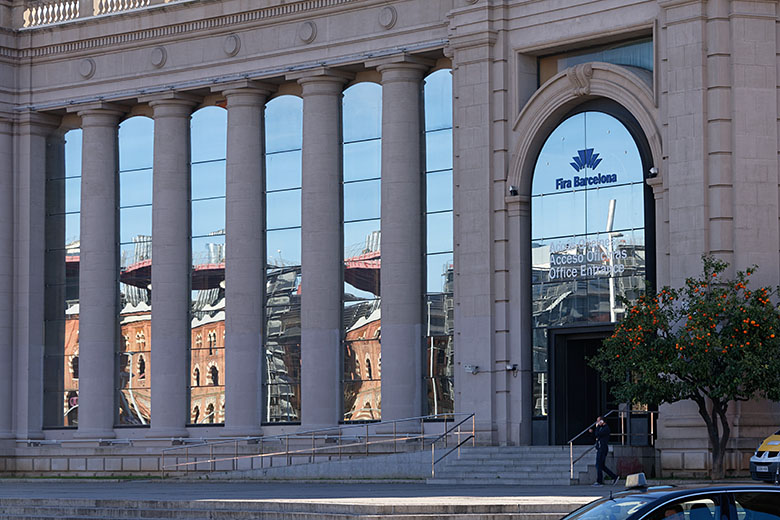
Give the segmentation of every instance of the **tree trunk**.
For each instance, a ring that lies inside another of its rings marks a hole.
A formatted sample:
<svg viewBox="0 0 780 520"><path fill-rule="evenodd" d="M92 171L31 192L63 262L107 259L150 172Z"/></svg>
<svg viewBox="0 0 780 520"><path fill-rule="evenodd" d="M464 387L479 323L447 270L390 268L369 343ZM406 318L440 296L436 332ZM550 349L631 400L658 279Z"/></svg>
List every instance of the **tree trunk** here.
<svg viewBox="0 0 780 520"><path fill-rule="evenodd" d="M705 397L695 398L694 399L698 406L698 410L700 415L704 420L707 427L712 453L712 458L711 479L716 480L724 479L725 473L725 453L730 434L730 429L728 423L728 419L726 415L728 402L717 400L712 400L712 411L707 410L707 403Z"/></svg>

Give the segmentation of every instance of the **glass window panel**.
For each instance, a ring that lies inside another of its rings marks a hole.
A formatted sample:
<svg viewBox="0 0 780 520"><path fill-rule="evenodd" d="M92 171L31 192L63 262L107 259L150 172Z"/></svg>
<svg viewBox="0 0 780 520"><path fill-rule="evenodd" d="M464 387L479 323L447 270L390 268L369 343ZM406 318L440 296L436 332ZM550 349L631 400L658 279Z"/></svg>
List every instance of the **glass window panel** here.
<svg viewBox="0 0 780 520"><path fill-rule="evenodd" d="M585 210L586 194L583 189L582 191L572 191L542 196L532 197L532 238L537 239L551 237L557 237L586 234Z"/></svg>
<svg viewBox="0 0 780 520"><path fill-rule="evenodd" d="M145 235L150 236L152 229L152 205L138 207L126 208L120 209L120 243L128 243L132 242L134 237Z"/></svg>
<svg viewBox="0 0 780 520"><path fill-rule="evenodd" d="M379 312L380 304L380 300L377 299L373 300L365 300L345 301L343 308L343 320L344 330L348 331L357 325L372 321L378 321L380 318Z"/></svg>
<svg viewBox="0 0 780 520"><path fill-rule="evenodd" d="M72 212L80 212L81 179L79 176L74 178L68 178L64 180L65 186L65 212L71 213Z"/></svg>
<svg viewBox="0 0 780 520"><path fill-rule="evenodd" d="M381 168L381 139L343 144L343 178L345 182L357 180L380 178Z"/></svg>
<svg viewBox="0 0 780 520"><path fill-rule="evenodd" d="M65 245L77 243L80 239L80 213L65 214Z"/></svg>
<svg viewBox="0 0 780 520"><path fill-rule="evenodd" d="M225 257L225 235L214 235L192 239L192 260L193 266L208 264L215 264L224 263Z"/></svg>
<svg viewBox="0 0 780 520"><path fill-rule="evenodd" d="M424 82L425 131L429 131L452 127L452 74L449 69L445 69L434 72L427 77Z"/></svg>
<svg viewBox="0 0 780 520"><path fill-rule="evenodd" d="M224 197L226 193L226 161L221 160L205 163L191 164L191 196L192 200L214 197Z"/></svg>
<svg viewBox="0 0 780 520"><path fill-rule="evenodd" d="M289 266L301 264L301 231L299 227L294 229L276 230L269 230L266 235L267 260L268 266Z"/></svg>
<svg viewBox="0 0 780 520"><path fill-rule="evenodd" d="M753 520L780 520L780 493L768 492L735 492L734 497L738 519ZM721 518L716 504L710 499L710 503L706 504L706 512L713 514L709 517L716 519ZM703 515L704 511L700 511L694 519L693 515L694 511L692 508L688 508L689 512L689 520L709 520Z"/></svg>
<svg viewBox="0 0 780 520"><path fill-rule="evenodd" d="M533 327L546 327L584 321L587 319L587 281L569 281L545 283L534 286L533 315Z"/></svg>
<svg viewBox="0 0 780 520"><path fill-rule="evenodd" d="M573 155L577 155L578 150L585 148L585 116L583 112L565 120L552 132L543 145L536 163L532 184L532 195L556 193L563 188L561 183L555 183L559 179L570 180L576 172L572 167Z"/></svg>
<svg viewBox="0 0 780 520"><path fill-rule="evenodd" d="M345 344L344 365L344 372L343 376L345 381L378 381L381 377L379 371L379 362L381 355L379 336L379 319L373 320L359 320L354 327L347 332Z"/></svg>
<svg viewBox="0 0 780 520"><path fill-rule="evenodd" d="M301 224L301 190L293 190L289 191L285 191L269 193L266 196L266 225L268 229L291 227L299 227Z"/></svg>
<svg viewBox="0 0 780 520"><path fill-rule="evenodd" d="M344 421L358 421L381 420L381 381L367 381L351 382L343 382L344 400Z"/></svg>
<svg viewBox="0 0 780 520"><path fill-rule="evenodd" d="M265 421L270 423L283 422L299 422L301 410L300 405L300 384L296 383L265 384L266 415Z"/></svg>
<svg viewBox="0 0 780 520"><path fill-rule="evenodd" d="M65 133L65 177L81 176L82 141L82 129L74 129Z"/></svg>
<svg viewBox="0 0 780 520"><path fill-rule="evenodd" d="M150 118L142 116L136 116L123 121L119 126L119 170L122 171L153 167L154 125L154 121Z"/></svg>
<svg viewBox="0 0 780 520"><path fill-rule="evenodd" d="M446 212L442 213L430 214L426 216L426 235L427 240L426 253L435 253L449 251L453 251L453 219L452 212Z"/></svg>
<svg viewBox="0 0 780 520"><path fill-rule="evenodd" d="M451 335L445 335L443 336L432 336L427 338L426 368L425 377L433 378L434 377L453 377L453 357L454 353L453 346L453 339Z"/></svg>
<svg viewBox="0 0 780 520"><path fill-rule="evenodd" d="M224 233L225 227L225 198L218 198L195 201L192 202L192 237L207 235L218 231Z"/></svg>
<svg viewBox="0 0 780 520"><path fill-rule="evenodd" d="M345 143L381 137L382 87L375 83L363 82L353 85L344 91L342 104L343 122L343 139Z"/></svg>
<svg viewBox="0 0 780 520"><path fill-rule="evenodd" d="M542 328L533 329L532 335L533 341L532 351L533 357L533 370L536 372L547 371L548 363L547 329Z"/></svg>
<svg viewBox="0 0 780 520"><path fill-rule="evenodd" d="M145 169L127 172L123 172L119 174L120 193L120 207L124 207L138 205L151 204L153 191L152 176L152 169Z"/></svg>
<svg viewBox="0 0 780 520"><path fill-rule="evenodd" d="M452 170L446 170L440 172L430 173L426 175L426 211L431 212L453 210L453 193Z"/></svg>
<svg viewBox="0 0 780 520"><path fill-rule="evenodd" d="M447 293L452 292L453 288L452 281L454 267L453 266L453 253L446 253L426 255L426 293Z"/></svg>
<svg viewBox="0 0 780 520"><path fill-rule="evenodd" d="M345 301L364 300L376 298L379 294L379 269L369 271L365 274L361 273L364 279L357 281L350 282L344 281L344 297ZM344 276L358 276L354 273L348 273Z"/></svg>
<svg viewBox="0 0 780 520"><path fill-rule="evenodd" d="M587 190L587 231L590 233L607 231L609 210L611 202L614 199L614 215L611 229L614 231L644 227L644 186L640 184L627 185L597 189Z"/></svg>
<svg viewBox="0 0 780 520"><path fill-rule="evenodd" d="M425 134L426 146L426 171L451 170L453 166L452 133L452 129L446 129L433 132L429 132Z"/></svg>
<svg viewBox="0 0 780 520"><path fill-rule="evenodd" d="M225 393L223 386L208 385L204 386L194 387L190 389L190 409L191 411L190 424L220 424L224 423L224 415Z"/></svg>
<svg viewBox="0 0 780 520"><path fill-rule="evenodd" d="M142 389L123 389L118 392L119 396L119 425L134 425L134 426L149 424L150 420L151 402L151 389L146 388Z"/></svg>
<svg viewBox="0 0 780 520"><path fill-rule="evenodd" d="M344 222L355 220L374 219L380 218L381 200L381 187L380 180L377 180L348 183L343 185L344 208Z"/></svg>
<svg viewBox="0 0 780 520"><path fill-rule="evenodd" d="M302 149L302 99L295 96L285 95L274 98L267 103L265 109L265 125L266 153L272 153L280 151Z"/></svg>
<svg viewBox="0 0 780 520"><path fill-rule="evenodd" d="M302 171L302 152L298 150L293 151L277 153L266 155L266 191L270 192L273 191L301 187Z"/></svg>
<svg viewBox="0 0 780 520"><path fill-rule="evenodd" d="M454 312L453 292L446 293L435 293L426 295L425 302L424 316L425 322L423 323L425 336L429 338L434 337L441 338L445 338L452 334L454 329L453 322Z"/></svg>
<svg viewBox="0 0 780 520"><path fill-rule="evenodd" d="M226 158L226 145L227 111L219 107L211 106L199 109L191 117L191 159L192 163Z"/></svg>
<svg viewBox="0 0 780 520"><path fill-rule="evenodd" d="M545 372L535 372L533 375L533 412L534 416L548 416L548 399L549 393L548 374Z"/></svg>
<svg viewBox="0 0 780 520"><path fill-rule="evenodd" d="M376 219L374 220L346 223L344 225L344 258L347 259L366 254L369 252L378 250L377 244L375 244L375 238L380 229L380 221Z"/></svg>
<svg viewBox="0 0 780 520"><path fill-rule="evenodd" d="M427 413L432 415L447 414L454 412L454 381L452 377L437 377L433 378L426 378L427 392Z"/></svg>

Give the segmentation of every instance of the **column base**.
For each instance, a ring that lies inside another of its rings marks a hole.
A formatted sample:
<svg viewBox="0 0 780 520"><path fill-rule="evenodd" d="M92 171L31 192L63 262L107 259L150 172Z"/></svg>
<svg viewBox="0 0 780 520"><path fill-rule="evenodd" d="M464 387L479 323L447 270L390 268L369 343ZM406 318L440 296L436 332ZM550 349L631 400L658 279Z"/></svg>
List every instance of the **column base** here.
<svg viewBox="0 0 780 520"><path fill-rule="evenodd" d="M78 429L73 435L73 439L87 439L91 440L108 439L112 439L117 437L113 429L109 430L101 429Z"/></svg>
<svg viewBox="0 0 780 520"><path fill-rule="evenodd" d="M189 432L184 428L155 428L152 426L149 431L145 436L145 438L150 439L163 439L186 438L190 436Z"/></svg>
<svg viewBox="0 0 780 520"><path fill-rule="evenodd" d="M248 426L238 426L234 427L225 427L219 435L221 437L260 437L263 435L262 430L259 426L252 427Z"/></svg>

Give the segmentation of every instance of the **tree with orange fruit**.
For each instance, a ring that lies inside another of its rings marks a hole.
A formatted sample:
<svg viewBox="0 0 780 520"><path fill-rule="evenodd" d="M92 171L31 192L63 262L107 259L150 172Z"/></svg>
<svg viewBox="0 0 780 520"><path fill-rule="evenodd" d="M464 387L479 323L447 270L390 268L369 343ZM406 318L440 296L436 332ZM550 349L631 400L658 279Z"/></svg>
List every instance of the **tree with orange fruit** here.
<svg viewBox="0 0 780 520"><path fill-rule="evenodd" d="M727 412L730 402L763 398L780 401L780 312L776 304L777 288L749 289L749 280L756 267L740 271L732 280L723 276L729 264L705 255L702 275L687 279L684 287L677 289L666 287L655 293L649 291L634 303L624 302L628 310L612 336L604 340L602 349L589 362L599 372L604 380L613 384L612 392L619 401L637 403L672 403L684 400L694 400L706 425L712 451L712 479L719 479L724 477L724 456L730 433Z"/></svg>

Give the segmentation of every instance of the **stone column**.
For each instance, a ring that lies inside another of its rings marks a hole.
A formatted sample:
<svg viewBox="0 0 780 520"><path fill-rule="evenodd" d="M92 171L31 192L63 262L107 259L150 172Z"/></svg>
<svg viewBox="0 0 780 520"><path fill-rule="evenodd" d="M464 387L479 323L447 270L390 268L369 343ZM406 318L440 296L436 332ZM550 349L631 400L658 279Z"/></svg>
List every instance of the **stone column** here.
<svg viewBox="0 0 780 520"><path fill-rule="evenodd" d="M11 120L0 119L0 242L5 245L0 251L0 337L9 339L13 337L13 246L14 241L13 226L14 222L13 213L14 204L13 177L13 128ZM0 395L7 396L7 405L0 409L0 439L13 437L12 427L13 421L11 401L10 396L13 396L13 377L5 377L0 379ZM13 367L13 341L8 340L0 343L0 366Z"/></svg>
<svg viewBox="0 0 780 520"><path fill-rule="evenodd" d="M11 194L15 199L13 207L14 239L5 246L13 248L13 339L9 342L14 350L12 377L14 384L13 402L14 428L18 439L43 439L42 426L43 394L43 369L44 273L44 244L40 237L45 237L45 189L47 158L47 141L60 125L60 118L32 112L24 112L19 115L16 128L18 157L13 158L17 168L12 168L14 188Z"/></svg>
<svg viewBox="0 0 780 520"><path fill-rule="evenodd" d="M341 196L341 140L340 131L341 105L340 101L345 77L328 70L311 71L304 77L296 78L302 87L303 109L302 198L302 245L301 356L302 428L307 429L337 425L341 418L342 396L340 384L343 368L341 364L341 309L343 264L340 202Z"/></svg>
<svg viewBox="0 0 780 520"><path fill-rule="evenodd" d="M79 419L77 436L83 438L110 438L115 436L113 429L115 413L115 386L114 382L117 329L118 260L117 214L118 126L121 111L109 107L97 106L82 109L78 113L82 121L82 170L80 227L81 231L79 291L80 314L79 329Z"/></svg>
<svg viewBox="0 0 780 520"><path fill-rule="evenodd" d="M401 59L379 64L377 70L381 73L382 93L381 249L382 373L382 420L394 420L422 415L422 346L423 242L421 140L421 79L429 65Z"/></svg>
<svg viewBox="0 0 780 520"><path fill-rule="evenodd" d="M264 158L263 109L269 90L247 86L243 88L232 88L224 91L227 101L228 119L227 136L226 207L226 344L225 348L226 392L226 420L224 436L246 436L259 435L261 420L262 362L265 285L265 239L263 222L265 213L264 176L265 169Z"/></svg>
<svg viewBox="0 0 780 520"><path fill-rule="evenodd" d="M189 435L185 427L189 417L188 394L189 377L188 350L190 343L190 279L191 263L190 238L190 118L195 101L172 94L163 98L152 99L149 103L153 110L154 128L152 247L152 284L151 363L149 367L151 380L152 416L149 437L181 437Z"/></svg>

